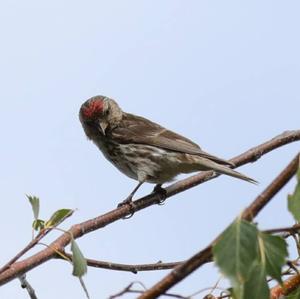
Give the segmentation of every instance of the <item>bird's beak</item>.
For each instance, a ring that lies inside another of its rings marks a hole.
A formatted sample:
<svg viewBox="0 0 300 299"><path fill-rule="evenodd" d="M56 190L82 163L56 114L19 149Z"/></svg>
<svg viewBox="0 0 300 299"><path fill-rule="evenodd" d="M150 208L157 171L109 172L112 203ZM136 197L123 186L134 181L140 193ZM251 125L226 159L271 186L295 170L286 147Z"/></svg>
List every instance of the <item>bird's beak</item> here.
<svg viewBox="0 0 300 299"><path fill-rule="evenodd" d="M99 125L102 132L104 136L105 134L106 136L105 132L108 125L106 122L102 121L102 123L101 121Z"/></svg>

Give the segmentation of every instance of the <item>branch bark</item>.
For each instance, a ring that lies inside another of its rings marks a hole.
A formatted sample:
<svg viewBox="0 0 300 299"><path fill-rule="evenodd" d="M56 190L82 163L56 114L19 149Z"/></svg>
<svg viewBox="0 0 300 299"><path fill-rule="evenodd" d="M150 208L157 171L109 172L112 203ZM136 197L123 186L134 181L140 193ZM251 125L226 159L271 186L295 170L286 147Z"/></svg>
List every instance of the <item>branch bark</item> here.
<svg viewBox="0 0 300 299"><path fill-rule="evenodd" d="M181 262L174 262L166 263L160 262L148 264L138 264L134 265L128 264L124 264L109 262L101 261L93 259L86 259L87 263L88 266L98 268L111 270L120 271L133 272L131 273L136 274L139 272L144 271L148 271L167 270L172 269L179 265L183 263L183 261ZM66 256L72 260L72 255L70 254L64 253L65 257ZM60 256L56 256L60 259L64 259Z"/></svg>
<svg viewBox="0 0 300 299"><path fill-rule="evenodd" d="M284 280L283 285L278 285L272 288L270 293L270 299L279 299L284 297L282 296L286 296L290 294L298 288L299 288L300 284L300 275L298 274L296 274L285 281Z"/></svg>
<svg viewBox="0 0 300 299"><path fill-rule="evenodd" d="M104 227L131 214L133 211L136 212L142 209L146 208L159 202L161 198L159 194L151 194L135 201L131 207L125 206L120 207L100 216L72 226L69 231L58 238L50 244L48 248L44 249L30 257L18 262L13 263L10 267L0 274L0 286L23 274L45 262L55 257L57 251L64 251L64 249L71 241L71 235L75 238L79 238L86 234ZM263 155L286 144L300 140L300 130L296 130L294 131L287 131L264 143L247 151L231 160L236 166L240 166L250 162L254 162ZM166 188L166 199L176 194L196 186L217 176L211 171L206 171L177 182ZM203 261L207 261L211 256L211 248L207 247L200 253L200 257ZM251 214L248 214L249 219L254 216L251 209ZM259 206L255 206L253 210L259 210ZM266 195L265 194L262 197L262 201ZM155 298L153 297L144 297L147 298Z"/></svg>
<svg viewBox="0 0 300 299"><path fill-rule="evenodd" d="M221 234L217 238L210 243L207 247L200 251L189 259L184 263L178 266L160 281L151 288L144 292L138 299L149 299L156 298L160 295L164 293L176 284L185 278L194 271L201 266L212 259L212 249L214 245L217 241ZM242 215L243 219L250 221L267 205L274 196L295 174L298 168L299 164L299 153L289 164L274 180L245 210Z"/></svg>
<svg viewBox="0 0 300 299"><path fill-rule="evenodd" d="M286 238L293 234L295 234L299 232L300 228L300 224L295 224L295 225L288 227L277 228L265 230L263 232L270 234L289 233L287 234L282 235L282 237Z"/></svg>
<svg viewBox="0 0 300 299"><path fill-rule="evenodd" d="M62 219L61 220L60 222L51 227L42 229L28 244L25 248L24 248L14 257L5 264L0 270L0 274L10 267L10 266L23 256L25 254L36 245L49 233L54 229L60 224L68 218L72 216L74 211L72 211Z"/></svg>

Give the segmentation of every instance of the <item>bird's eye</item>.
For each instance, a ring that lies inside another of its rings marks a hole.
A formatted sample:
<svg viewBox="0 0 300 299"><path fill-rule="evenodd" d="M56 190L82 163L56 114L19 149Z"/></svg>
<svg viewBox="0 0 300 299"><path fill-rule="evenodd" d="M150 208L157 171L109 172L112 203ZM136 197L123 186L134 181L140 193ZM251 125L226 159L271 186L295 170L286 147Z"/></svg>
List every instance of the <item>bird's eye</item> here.
<svg viewBox="0 0 300 299"><path fill-rule="evenodd" d="M94 122L89 120L85 121L85 123L86 125L91 127L94 126Z"/></svg>
<svg viewBox="0 0 300 299"><path fill-rule="evenodd" d="M86 124L88 125L88 128L89 126L92 130L96 130L99 131L102 135L102 130L100 126L97 122L90 122Z"/></svg>
<svg viewBox="0 0 300 299"><path fill-rule="evenodd" d="M90 126L91 126L91 122L89 121L84 121L85 125Z"/></svg>

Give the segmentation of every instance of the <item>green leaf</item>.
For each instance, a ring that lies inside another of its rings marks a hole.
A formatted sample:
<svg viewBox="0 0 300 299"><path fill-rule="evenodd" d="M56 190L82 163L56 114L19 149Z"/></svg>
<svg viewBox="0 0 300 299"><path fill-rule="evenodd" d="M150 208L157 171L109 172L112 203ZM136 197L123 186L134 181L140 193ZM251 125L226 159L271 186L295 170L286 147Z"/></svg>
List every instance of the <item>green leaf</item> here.
<svg viewBox="0 0 300 299"><path fill-rule="evenodd" d="M73 214L74 210L70 209L60 209L55 212L45 224L45 227L48 228L54 226L56 226L65 220L65 219Z"/></svg>
<svg viewBox="0 0 300 299"><path fill-rule="evenodd" d="M85 284L82 277L79 277L79 280L82 287L84 291L87 298L88 299L90 299L89 293Z"/></svg>
<svg viewBox="0 0 300 299"><path fill-rule="evenodd" d="M254 224L238 219L230 225L220 237L213 248L214 260L226 277L230 279L233 288L231 292L233 298L238 299L252 299L256 298L263 299L269 299L269 288L266 276L270 276L281 282L281 270L285 263L286 257L288 256L287 245L284 239L278 236L273 236L259 231Z"/></svg>
<svg viewBox="0 0 300 299"><path fill-rule="evenodd" d="M213 252L214 258L222 273L226 275L231 281L233 285L236 285L245 282L247 278L252 265L255 260L258 260L258 245L257 241L258 231L256 226L244 220L238 219L228 227L221 236L213 248Z"/></svg>
<svg viewBox="0 0 300 299"><path fill-rule="evenodd" d="M87 264L86 260L83 255L77 244L74 239L72 239L71 244L71 249L73 256L72 260L73 266L73 270L72 274L77 277L82 277L87 271Z"/></svg>
<svg viewBox="0 0 300 299"><path fill-rule="evenodd" d="M290 195L288 195L288 210L290 211L297 222L300 222L300 169L299 167L297 174L297 184L295 188L294 193Z"/></svg>
<svg viewBox="0 0 300 299"><path fill-rule="evenodd" d="M248 278L243 287L243 295L240 299L252 299L256 298L263 299L269 299L270 294L268 284L266 278L266 274L265 269L261 264L255 263L252 267L251 271Z"/></svg>
<svg viewBox="0 0 300 299"><path fill-rule="evenodd" d="M32 226L34 230L38 231L44 228L45 226L45 221L40 219L36 219L35 221L34 219Z"/></svg>
<svg viewBox="0 0 300 299"><path fill-rule="evenodd" d="M260 248L261 260L262 266L266 269L266 273L276 280L280 283L282 283L281 274L282 267L284 266L286 261L286 257L288 256L287 245L285 241L282 237L278 236L274 236L269 234L263 233L259 233L260 242L259 240Z"/></svg>
<svg viewBox="0 0 300 299"><path fill-rule="evenodd" d="M26 195L26 196L28 199L32 207L33 213L34 215L34 219L37 220L39 216L39 212L40 206L39 199L38 197Z"/></svg>

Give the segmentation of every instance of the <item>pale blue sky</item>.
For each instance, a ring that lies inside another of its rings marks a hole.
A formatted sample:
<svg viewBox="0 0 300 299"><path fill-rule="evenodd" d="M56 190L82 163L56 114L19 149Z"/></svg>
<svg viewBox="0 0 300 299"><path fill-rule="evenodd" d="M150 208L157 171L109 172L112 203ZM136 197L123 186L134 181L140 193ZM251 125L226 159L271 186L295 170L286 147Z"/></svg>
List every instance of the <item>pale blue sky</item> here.
<svg viewBox="0 0 300 299"><path fill-rule="evenodd" d="M0 179L2 242L0 260L2 265L31 239L32 212L24 194L33 194L41 197L41 217L46 218L55 210L61 208L77 208L76 214L64 224L63 228L111 210L118 202L126 197L136 183L123 175L106 161L96 147L86 139L78 119L79 106L89 97L100 94L114 98L124 110L145 116L192 139L209 152L225 158L229 158L286 130L299 128L300 94L300 61L299 20L300 4L299 0L205 1L57 1L23 1L3 0L0 5L0 28L1 44L0 53L1 105L0 132L1 136ZM122 263L146 263L160 261L175 261L185 259L205 246L262 190L299 150L299 144L293 144L272 153L253 164L242 167L241 171L261 182L256 186L231 178L222 177L172 198L163 206L155 206L136 214L132 219L118 222L77 241L86 257ZM71 276L71 266L60 261L51 261L28 273L28 279L36 289L39 299L62 298L80 299L84 296L78 281ZM167 272L141 273L137 275L90 268L85 280L92 298L104 298L119 291L134 280L142 281L149 287ZM294 187L294 180L277 197L258 218L261 228L292 224L292 219L286 211L286 196ZM212 266L205 266L175 288L174 293L189 294L215 283L219 276ZM6 299L27 298L16 279L0 289L0 297ZM144 185L138 195L146 194L152 189L152 185Z"/></svg>

